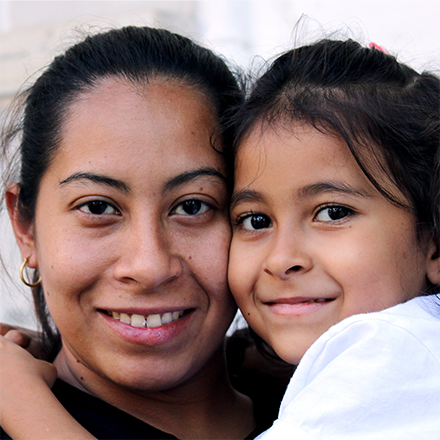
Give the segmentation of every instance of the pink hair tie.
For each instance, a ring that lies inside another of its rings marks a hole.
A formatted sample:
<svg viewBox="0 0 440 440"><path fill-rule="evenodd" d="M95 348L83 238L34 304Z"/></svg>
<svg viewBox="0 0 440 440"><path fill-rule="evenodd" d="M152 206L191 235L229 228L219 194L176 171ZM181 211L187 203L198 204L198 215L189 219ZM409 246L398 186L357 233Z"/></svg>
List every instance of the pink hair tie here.
<svg viewBox="0 0 440 440"><path fill-rule="evenodd" d="M381 51L386 54L388 54L388 52L381 46L380 46L373 42L372 41L369 45L370 50L371 49L375 49Z"/></svg>

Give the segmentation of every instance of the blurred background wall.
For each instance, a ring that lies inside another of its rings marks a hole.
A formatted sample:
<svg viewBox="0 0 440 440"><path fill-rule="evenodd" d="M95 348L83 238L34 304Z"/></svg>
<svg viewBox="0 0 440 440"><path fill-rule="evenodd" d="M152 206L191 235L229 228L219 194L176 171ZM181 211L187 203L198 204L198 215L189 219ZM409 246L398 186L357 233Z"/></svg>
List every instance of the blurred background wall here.
<svg viewBox="0 0 440 440"><path fill-rule="evenodd" d="M366 44L373 40L417 69L440 69L440 2L436 0L378 0L364 1L342 0L258 0L152 1L35 1L0 0L0 118L22 84L43 67L57 54L89 32L127 25L146 25L165 28L187 36L223 55L232 63L244 69L257 70L267 59L295 45L302 44L338 30L337 36L352 36ZM34 327L35 323L31 309L28 290L19 282L18 271L21 259L13 240L8 221L3 214L0 219L0 250L5 268L0 268L0 321Z"/></svg>

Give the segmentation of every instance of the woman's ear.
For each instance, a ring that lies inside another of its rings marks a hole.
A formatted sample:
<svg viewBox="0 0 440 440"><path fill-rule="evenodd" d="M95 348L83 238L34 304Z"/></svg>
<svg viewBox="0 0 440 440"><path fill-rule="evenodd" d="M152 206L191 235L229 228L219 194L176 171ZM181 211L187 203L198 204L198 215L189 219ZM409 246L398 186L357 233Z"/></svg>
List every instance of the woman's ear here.
<svg viewBox="0 0 440 440"><path fill-rule="evenodd" d="M427 276L430 282L436 286L440 285L440 243L431 243L428 253L427 258L428 256L427 267Z"/></svg>
<svg viewBox="0 0 440 440"><path fill-rule="evenodd" d="M27 266L34 269L38 267L35 251L35 243L33 231L33 222L24 220L20 214L18 208L18 203L20 191L21 189L19 183L11 183L6 190L6 204L16 240L21 252L23 259L27 257L29 258Z"/></svg>

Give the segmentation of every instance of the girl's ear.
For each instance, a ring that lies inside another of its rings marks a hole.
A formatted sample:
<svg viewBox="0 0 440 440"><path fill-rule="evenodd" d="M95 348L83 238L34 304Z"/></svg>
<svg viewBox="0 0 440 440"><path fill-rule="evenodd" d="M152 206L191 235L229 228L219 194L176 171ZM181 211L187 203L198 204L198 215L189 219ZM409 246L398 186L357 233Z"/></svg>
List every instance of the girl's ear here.
<svg viewBox="0 0 440 440"><path fill-rule="evenodd" d="M31 221L24 220L20 214L18 208L18 202L20 190L20 185L17 183L11 183L6 190L6 204L16 240L21 252L23 259L27 257L29 258L27 266L34 269L38 267L38 265L35 250L35 243L33 231L33 225Z"/></svg>
<svg viewBox="0 0 440 440"><path fill-rule="evenodd" d="M428 255L427 268L427 276L430 282L438 287L440 284L440 244L432 243L429 249Z"/></svg>

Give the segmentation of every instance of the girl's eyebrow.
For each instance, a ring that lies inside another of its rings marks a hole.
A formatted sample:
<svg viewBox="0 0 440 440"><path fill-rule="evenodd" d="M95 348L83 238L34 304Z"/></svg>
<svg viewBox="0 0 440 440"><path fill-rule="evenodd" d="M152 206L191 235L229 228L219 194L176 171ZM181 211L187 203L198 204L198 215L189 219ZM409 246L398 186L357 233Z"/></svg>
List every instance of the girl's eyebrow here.
<svg viewBox="0 0 440 440"><path fill-rule="evenodd" d="M363 197L367 198L371 198L372 196L370 193L358 187L353 186L344 182L319 182L317 183L311 184L300 188L298 191L298 198L304 199L306 198L315 196L324 193L340 193L350 195Z"/></svg>
<svg viewBox="0 0 440 440"><path fill-rule="evenodd" d="M320 182L301 187L298 191L298 199L304 199L326 193L340 193L348 195L364 197L365 198L370 198L373 196L366 191L343 182ZM231 209L240 203L253 202L265 202L266 200L265 196L259 192L254 190L244 189L239 191L238 191L232 195L230 205Z"/></svg>
<svg viewBox="0 0 440 440"><path fill-rule="evenodd" d="M231 210L233 208L237 205L241 203L250 202L263 202L266 200L264 196L259 192L252 190L247 189L243 189L234 193L231 198L230 205Z"/></svg>
<svg viewBox="0 0 440 440"><path fill-rule="evenodd" d="M117 189L127 194L131 192L130 187L123 182L119 180L103 175L93 173L85 172L79 172L73 174L58 184L62 185L76 181L85 180L89 180L95 183L103 184Z"/></svg>
<svg viewBox="0 0 440 440"><path fill-rule="evenodd" d="M169 191L188 182L195 180L201 177L215 177L219 179L223 182L227 181L226 177L214 168L210 167L202 167L197 169L193 170L186 171L177 175L166 182L163 192Z"/></svg>

